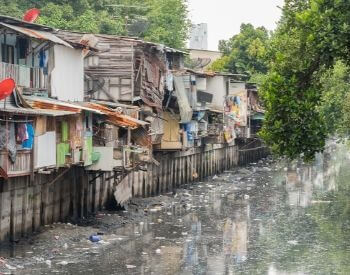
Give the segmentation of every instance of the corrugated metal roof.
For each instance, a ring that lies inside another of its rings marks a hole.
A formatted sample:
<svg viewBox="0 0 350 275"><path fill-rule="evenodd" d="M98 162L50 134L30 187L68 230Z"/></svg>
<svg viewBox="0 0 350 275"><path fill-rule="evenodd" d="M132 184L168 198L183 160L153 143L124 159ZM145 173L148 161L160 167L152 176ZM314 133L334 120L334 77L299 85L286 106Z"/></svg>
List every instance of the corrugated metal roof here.
<svg viewBox="0 0 350 275"><path fill-rule="evenodd" d="M41 115L52 116L56 117L57 116L64 116L77 114L75 112L63 111L56 110L38 109L19 108L9 107L7 108L6 106L6 109L2 108L0 108L0 112L4 112L9 113L24 115L31 115L36 116Z"/></svg>
<svg viewBox="0 0 350 275"><path fill-rule="evenodd" d="M41 40L50 41L56 44L64 45L65 46L71 48L73 48L70 44L59 38L55 35L49 32L38 30L31 29L12 25L1 22L0 21L0 25L13 30L17 32L21 33L27 36Z"/></svg>
<svg viewBox="0 0 350 275"><path fill-rule="evenodd" d="M166 52L180 53L183 54L188 55L188 52L168 47L162 44L145 41L135 37L129 37L113 35L101 34L92 34L98 38L104 38L123 41L132 43L136 44L140 44L152 46L157 47L158 50ZM75 43L80 41L84 34L88 34L90 33L72 31L58 30L58 35L67 41Z"/></svg>
<svg viewBox="0 0 350 275"><path fill-rule="evenodd" d="M57 100L49 98L38 97L32 96L23 96L23 97L29 104L35 108L43 109L62 110L65 108L70 109L67 111L72 111L76 110L76 112L80 112L82 110L88 111L94 113L100 114L104 114L103 112L95 109L84 106L78 103L70 103Z"/></svg>
<svg viewBox="0 0 350 275"><path fill-rule="evenodd" d="M54 31L54 29L50 27L43 25L34 23L30 23L17 18L1 15L0 16L0 22L23 27L28 27L32 29L42 30L47 31Z"/></svg>

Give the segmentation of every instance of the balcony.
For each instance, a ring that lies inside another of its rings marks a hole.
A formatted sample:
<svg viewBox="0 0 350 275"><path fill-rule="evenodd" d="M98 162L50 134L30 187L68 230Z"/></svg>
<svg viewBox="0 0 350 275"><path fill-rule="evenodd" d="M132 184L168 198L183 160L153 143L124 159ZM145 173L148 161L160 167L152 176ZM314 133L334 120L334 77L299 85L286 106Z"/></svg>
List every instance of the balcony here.
<svg viewBox="0 0 350 275"><path fill-rule="evenodd" d="M0 79L10 78L14 79L17 85L26 89L41 90L47 90L47 75L45 75L42 68L26 67L28 66L0 62Z"/></svg>
<svg viewBox="0 0 350 275"><path fill-rule="evenodd" d="M32 168L31 170L32 161L31 163L32 155L32 151L30 150L20 150L16 152L18 153L17 154L15 163L13 163L9 160L8 155L6 151L0 151L0 165L5 171L8 175L8 177L16 177L21 176L30 175Z"/></svg>

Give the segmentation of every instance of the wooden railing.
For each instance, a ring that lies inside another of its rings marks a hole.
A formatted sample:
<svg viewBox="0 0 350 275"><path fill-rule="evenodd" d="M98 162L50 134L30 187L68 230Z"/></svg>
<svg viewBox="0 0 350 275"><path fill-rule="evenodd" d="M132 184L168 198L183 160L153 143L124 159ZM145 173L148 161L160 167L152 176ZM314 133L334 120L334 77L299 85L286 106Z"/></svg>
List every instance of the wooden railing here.
<svg viewBox="0 0 350 275"><path fill-rule="evenodd" d="M15 177L19 176L30 175L31 171L31 165L32 151L30 150L21 150L17 151L16 159L15 163L13 163L9 160L8 155L6 151L0 151L0 165L5 171L8 175L10 177Z"/></svg>
<svg viewBox="0 0 350 275"><path fill-rule="evenodd" d="M47 89L47 77L44 73L42 68L34 67L28 67L23 65L19 65L0 62L0 80L7 78L13 78L18 86L26 88L41 89Z"/></svg>

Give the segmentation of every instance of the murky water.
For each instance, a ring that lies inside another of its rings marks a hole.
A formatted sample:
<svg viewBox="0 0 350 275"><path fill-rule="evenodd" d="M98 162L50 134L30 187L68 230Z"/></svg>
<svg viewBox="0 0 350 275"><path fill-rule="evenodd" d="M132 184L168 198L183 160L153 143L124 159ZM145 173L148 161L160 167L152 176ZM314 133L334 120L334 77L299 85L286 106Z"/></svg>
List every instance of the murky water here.
<svg viewBox="0 0 350 275"><path fill-rule="evenodd" d="M88 272L92 274L280 274L350 274L350 150L344 145L330 146L324 156L317 156L315 163L311 165L293 163L288 168L282 163L272 164L262 163L232 172L227 172L211 181L197 184L187 190L181 190L170 207L151 214L142 222L116 230L106 238L109 243L102 245L94 245L84 242L75 246L56 256L51 256L49 262L42 250L31 247L21 248L21 253L15 253L16 258L7 260L16 270L3 270L15 274L80 274ZM30 249L34 254L27 254ZM3 251L3 256L10 256Z"/></svg>

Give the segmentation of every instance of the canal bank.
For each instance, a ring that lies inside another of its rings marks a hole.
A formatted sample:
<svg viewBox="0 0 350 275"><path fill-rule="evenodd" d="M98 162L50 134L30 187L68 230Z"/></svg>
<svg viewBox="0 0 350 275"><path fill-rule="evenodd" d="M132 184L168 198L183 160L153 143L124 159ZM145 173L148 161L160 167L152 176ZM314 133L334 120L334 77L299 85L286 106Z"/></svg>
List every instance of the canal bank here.
<svg viewBox="0 0 350 275"><path fill-rule="evenodd" d="M83 168L75 167L60 169L47 175L36 173L30 176L10 178L6 181L2 179L0 186L0 242L16 242L40 230L42 226L48 225L59 222L76 222L104 209L112 203L126 205L131 198L140 197L152 197L163 193L170 192L184 184L193 183L236 166L255 161L267 155L268 151L258 139L234 146L218 145L209 145L199 148L193 148L183 152L165 153L155 153L156 164L150 165L145 171L113 172L87 172Z"/></svg>
<svg viewBox="0 0 350 275"><path fill-rule="evenodd" d="M350 191L349 178L350 152L346 145L331 145L323 155L318 155L312 166L299 162L288 164L283 161L274 162L266 160L241 168L231 169L204 181L182 186L176 192L157 197L152 200L139 198L133 199L129 209L123 212L100 212L83 227L66 224L57 224L31 239L29 243L20 244L10 249L1 247L0 251L7 266L1 267L0 272L19 274L81 274L86 272L112 274L349 274L350 267L348 259L350 255L350 220L348 215ZM88 240L89 236L97 233L101 234L102 242L93 243ZM126 223L122 227L118 221Z"/></svg>

